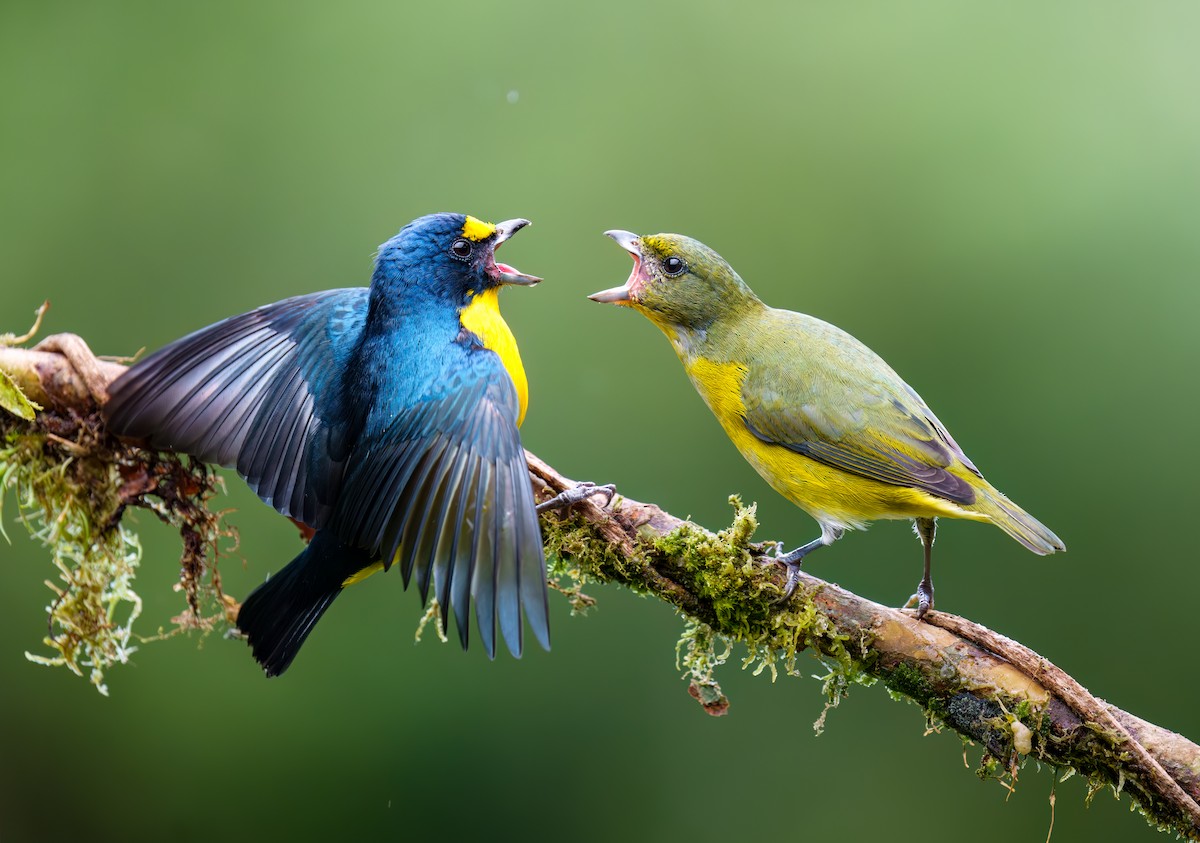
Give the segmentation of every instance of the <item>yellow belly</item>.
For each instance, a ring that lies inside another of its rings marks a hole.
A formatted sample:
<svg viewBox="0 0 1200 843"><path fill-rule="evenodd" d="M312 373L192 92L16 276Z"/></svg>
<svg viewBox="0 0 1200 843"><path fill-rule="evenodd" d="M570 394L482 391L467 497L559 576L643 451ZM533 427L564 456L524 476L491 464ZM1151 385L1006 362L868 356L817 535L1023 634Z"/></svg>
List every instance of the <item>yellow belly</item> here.
<svg viewBox="0 0 1200 843"><path fill-rule="evenodd" d="M945 517L988 520L987 516L964 509L954 503L916 489L884 483L836 469L780 446L766 443L754 436L744 422L741 389L746 370L737 364L698 359L684 364L693 383L741 454L774 489L822 523L846 529L862 529L869 521L921 517Z"/></svg>

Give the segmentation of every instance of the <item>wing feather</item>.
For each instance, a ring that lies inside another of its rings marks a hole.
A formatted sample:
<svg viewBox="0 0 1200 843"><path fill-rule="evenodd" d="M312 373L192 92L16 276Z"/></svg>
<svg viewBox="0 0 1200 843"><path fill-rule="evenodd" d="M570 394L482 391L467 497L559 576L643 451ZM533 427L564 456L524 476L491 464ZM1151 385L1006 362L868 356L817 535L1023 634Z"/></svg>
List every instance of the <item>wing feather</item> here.
<svg viewBox="0 0 1200 843"><path fill-rule="evenodd" d="M447 520L453 525L451 545L446 567L445 593L439 592L444 622L450 607L454 608L456 625L464 648L468 645L470 615L468 610L476 557L472 533L475 521L473 503L477 499L483 463L478 460L468 460L466 466L467 474L463 483L456 513Z"/></svg>
<svg viewBox="0 0 1200 843"><path fill-rule="evenodd" d="M504 462L497 465L493 517L495 552L496 612L503 637L512 655L520 657L523 645L523 633L520 610L521 574L519 563L519 549L516 539L516 513L512 503L514 499L513 479L510 464Z"/></svg>
<svg viewBox="0 0 1200 843"><path fill-rule="evenodd" d="M977 475L978 471L916 392L880 358L847 333L811 317L776 310L780 317L794 320L780 329L806 343L804 368L773 365L765 359L748 368L741 386L744 424L758 440L780 446L837 469L888 484L915 488L966 506L976 501L973 485L950 469L960 466Z"/></svg>
<svg viewBox="0 0 1200 843"><path fill-rule="evenodd" d="M473 610L484 650L494 657L497 627L513 654L522 652L523 616L530 618L540 642L548 638L543 554L516 421L519 411L515 389L494 353L480 350L473 364L438 380L443 392L428 396L393 419L379 438L350 457L339 507L330 524L343 540L379 556L385 563L398 562L406 583L413 577L424 598L432 582L445 624L452 609L464 647L469 639L469 621Z"/></svg>
<svg viewBox="0 0 1200 843"><path fill-rule="evenodd" d="M490 658L494 658L496 626L496 568L489 496L494 479L494 466L486 461L481 461L478 485L475 503L469 560L470 578L470 596L474 598L474 605L478 628L483 648ZM454 612L469 616L469 598L463 597L462 605L454 604Z"/></svg>
<svg viewBox="0 0 1200 843"><path fill-rule="evenodd" d="M281 512L318 528L325 523L341 480L344 457L333 450L333 433L340 443L349 420L335 415L339 366L361 330L366 308L366 289L341 289L296 297L226 319L172 343L133 367L110 387L110 399L104 410L111 431L145 441L150 447L187 453L205 461L236 468L258 495Z"/></svg>

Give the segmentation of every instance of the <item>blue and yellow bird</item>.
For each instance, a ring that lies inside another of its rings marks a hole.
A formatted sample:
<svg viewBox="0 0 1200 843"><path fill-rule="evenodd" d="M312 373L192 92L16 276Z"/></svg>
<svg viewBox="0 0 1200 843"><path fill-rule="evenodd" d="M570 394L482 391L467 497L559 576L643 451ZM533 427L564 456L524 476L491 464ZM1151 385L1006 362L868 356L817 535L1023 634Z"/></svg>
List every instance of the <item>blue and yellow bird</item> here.
<svg viewBox="0 0 1200 843"><path fill-rule="evenodd" d="M977 520L994 524L1032 552L1043 555L1066 549L1060 538L989 483L918 394L886 362L847 332L809 315L766 306L719 254L694 239L674 234L643 236L615 229L606 233L633 256L634 267L625 285L591 295L592 300L632 307L647 316L669 339L691 381L742 455L774 489L810 514L821 526L821 536L778 558L789 570L784 600L796 589L801 562L809 553L877 519L912 519L924 547L924 573L913 600L920 618L935 604L930 567L937 517Z"/></svg>
<svg viewBox="0 0 1200 843"><path fill-rule="evenodd" d="M445 621L452 606L461 643L466 648L472 601L483 646L494 657L496 623L514 656L522 652L522 611L540 645L549 648L545 565L535 503L518 429L526 413L528 387L515 339L498 310L498 292L505 285L534 285L541 280L495 260L494 251L529 221L517 218L493 225L462 214L434 214L414 220L379 248L370 287L332 290L290 298L214 324L162 348L113 383L104 413L110 430L158 449L180 452L235 469L267 504L317 531L303 552L246 598L236 620L267 676L285 672L313 627L343 588L396 564L406 585L414 577L424 604L432 587Z"/></svg>

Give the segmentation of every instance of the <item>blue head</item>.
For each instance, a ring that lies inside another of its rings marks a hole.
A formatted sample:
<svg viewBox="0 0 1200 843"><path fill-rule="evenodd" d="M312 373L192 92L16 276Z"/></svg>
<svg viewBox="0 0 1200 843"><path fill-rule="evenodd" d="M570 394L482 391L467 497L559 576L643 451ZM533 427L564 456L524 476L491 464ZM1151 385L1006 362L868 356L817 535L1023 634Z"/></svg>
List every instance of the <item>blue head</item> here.
<svg viewBox="0 0 1200 843"><path fill-rule="evenodd" d="M540 278L522 273L510 266L495 261L494 251L517 231L530 224L526 219L512 219L493 225L467 215L444 213L424 216L411 222L379 248L372 284L372 301L390 310L397 307L402 310L404 301L434 298L461 309L482 292L507 284L531 285L540 282Z"/></svg>

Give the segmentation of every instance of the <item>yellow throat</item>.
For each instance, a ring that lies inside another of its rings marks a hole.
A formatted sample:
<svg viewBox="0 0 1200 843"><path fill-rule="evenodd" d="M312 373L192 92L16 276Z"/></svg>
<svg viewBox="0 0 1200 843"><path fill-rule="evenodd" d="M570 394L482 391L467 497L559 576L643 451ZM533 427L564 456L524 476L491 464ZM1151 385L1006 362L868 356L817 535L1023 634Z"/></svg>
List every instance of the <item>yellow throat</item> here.
<svg viewBox="0 0 1200 843"><path fill-rule="evenodd" d="M518 427L522 423L526 413L528 401L528 383L515 338L499 311L498 300L499 287L493 287L473 296L469 304L460 313L461 325L479 337L484 347L498 354L515 387L519 402Z"/></svg>

